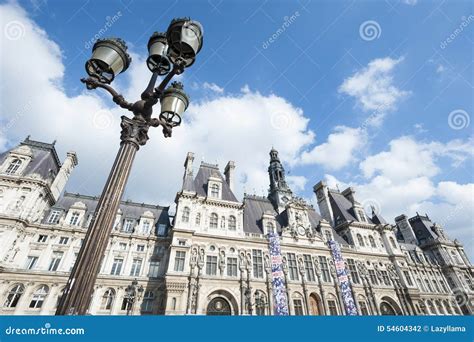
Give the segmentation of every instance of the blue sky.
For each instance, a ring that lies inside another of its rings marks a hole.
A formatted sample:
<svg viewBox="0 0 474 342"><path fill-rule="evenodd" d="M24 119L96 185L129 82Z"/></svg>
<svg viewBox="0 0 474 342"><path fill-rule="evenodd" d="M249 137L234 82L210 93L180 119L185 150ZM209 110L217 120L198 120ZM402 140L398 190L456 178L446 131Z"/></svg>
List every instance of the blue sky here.
<svg viewBox="0 0 474 342"><path fill-rule="evenodd" d="M472 254L473 202L473 125L470 121L473 111L473 4L468 1L240 1L52 1L34 0L2 3L3 30L2 43L9 51L2 56L2 78L22 87L30 102L12 101L19 94L10 87L1 89L3 108L0 117L10 127L0 135L2 149L15 145L29 133L33 138L48 141L58 139L57 147L60 153L72 149L78 152L80 163L68 186L69 191L98 194L112 161L116 148L119 112L104 94L87 92L78 80L85 75L84 64L90 53L90 42L96 35L121 37L127 41L134 60L128 73L118 76L115 86L131 99L139 94L149 75L143 61L149 36L155 31L165 31L171 18L189 16L201 22L205 31L204 46L195 63L181 78L193 101L182 127L176 129L174 141L165 141L158 132L150 135L154 141L140 151L126 195L134 200L169 204L179 186L186 151L195 151L198 161L218 162L222 169L228 159L235 159L238 170L238 193L248 192L265 193L268 183L266 176L267 154L272 146L280 150L294 191L313 202L312 185L325 178L331 186L355 186L363 204L376 206L391 222L397 214L428 213L434 220L445 225L448 233L463 240ZM151 187L147 186L150 175L153 179ZM41 95L50 100L40 101ZM26 80L34 72L33 80Z"/></svg>

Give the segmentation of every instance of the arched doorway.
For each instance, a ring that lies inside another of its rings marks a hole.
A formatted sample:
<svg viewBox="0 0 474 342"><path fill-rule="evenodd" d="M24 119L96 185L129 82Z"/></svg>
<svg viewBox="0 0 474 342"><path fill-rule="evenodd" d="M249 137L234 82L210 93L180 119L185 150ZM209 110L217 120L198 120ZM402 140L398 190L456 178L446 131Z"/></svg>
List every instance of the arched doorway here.
<svg viewBox="0 0 474 342"><path fill-rule="evenodd" d="M310 295L309 300L309 307L310 315L321 315L320 306L320 302L316 294L315 295L314 293Z"/></svg>
<svg viewBox="0 0 474 342"><path fill-rule="evenodd" d="M209 303L207 307L207 315L231 315L231 307L229 303L225 298L221 297L214 297Z"/></svg>
<svg viewBox="0 0 474 342"><path fill-rule="evenodd" d="M382 302L380 305L380 311L381 315L396 315L396 313L394 309L390 304L386 302Z"/></svg>

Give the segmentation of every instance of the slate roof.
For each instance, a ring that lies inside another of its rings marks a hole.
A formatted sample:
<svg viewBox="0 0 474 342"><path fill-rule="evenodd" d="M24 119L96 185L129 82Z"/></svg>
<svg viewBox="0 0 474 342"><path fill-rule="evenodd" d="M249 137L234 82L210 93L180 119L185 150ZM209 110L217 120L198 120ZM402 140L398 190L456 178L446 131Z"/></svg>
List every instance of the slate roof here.
<svg viewBox="0 0 474 342"><path fill-rule="evenodd" d="M432 239L438 239L438 237L431 228L433 226L433 222L430 220L428 216L422 216L417 213L417 215L413 217L408 220L413 229L418 240L427 239L425 240Z"/></svg>
<svg viewBox="0 0 474 342"><path fill-rule="evenodd" d="M263 234L263 228L261 220L264 213L267 212L271 213L276 219L277 231L281 233L282 226L286 226L288 220L286 219L286 224L282 221L284 221L284 217L279 217L278 213L275 210L271 202L265 197L258 196L254 195L245 195L244 197L243 228L244 232L249 233Z"/></svg>
<svg viewBox="0 0 474 342"><path fill-rule="evenodd" d="M218 165L202 162L196 176L192 182L191 176L187 175L184 180L183 185L183 190L194 191L199 195L206 197L207 193L208 180L211 175L218 178L222 181L222 200L234 202L239 202L234 194L225 180L218 167Z"/></svg>
<svg viewBox="0 0 474 342"><path fill-rule="evenodd" d="M354 212L352 203L345 197L340 192L330 189L328 193L329 193L329 197L334 216L335 222L338 215L345 221L358 221ZM367 215L366 216L368 223L374 223Z"/></svg>
<svg viewBox="0 0 474 342"><path fill-rule="evenodd" d="M163 224L170 225L169 212L169 207L163 207L163 206L139 203L128 201L121 201L119 208L122 212L122 218L134 219L138 220L142 216L145 211L150 211L155 216L154 225ZM47 223L47 220L51 211L61 209L59 210L67 211L75 202L83 202L87 207L85 217L87 218L89 214L93 214L96 208L99 198L97 197L69 193L65 192L64 195L59 198L55 205L53 205L51 209L43 219L43 223Z"/></svg>
<svg viewBox="0 0 474 342"><path fill-rule="evenodd" d="M379 214L378 214L373 211L371 221L375 224L387 224L386 220Z"/></svg>
<svg viewBox="0 0 474 342"><path fill-rule="evenodd" d="M24 141L20 143L20 146L28 146L31 150L33 155L31 161L25 169L23 175L27 176L35 173L40 175L44 179L53 179L58 172L61 166L58 156L53 143L51 144L30 140L28 136ZM5 152L0 155L0 163L2 163L8 156L10 152L18 147L18 146Z"/></svg>

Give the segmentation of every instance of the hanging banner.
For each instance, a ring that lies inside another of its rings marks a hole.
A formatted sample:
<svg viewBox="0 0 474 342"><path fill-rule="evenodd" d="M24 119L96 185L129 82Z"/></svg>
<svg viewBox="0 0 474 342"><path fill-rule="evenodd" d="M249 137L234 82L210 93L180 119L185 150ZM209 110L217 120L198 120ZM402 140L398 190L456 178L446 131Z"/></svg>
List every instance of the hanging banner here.
<svg viewBox="0 0 474 342"><path fill-rule="evenodd" d="M350 283L344 261L341 252L339 244L334 240L329 240L329 246L331 250L336 270L336 274L339 281L343 300L347 316L348 315L358 315L357 308L354 300Z"/></svg>
<svg viewBox="0 0 474 342"><path fill-rule="evenodd" d="M271 262L272 280L273 293L274 303L274 315L289 315L288 307L288 303L286 293L286 288L282 266L282 258L281 254L280 241L278 233L269 233L269 249Z"/></svg>

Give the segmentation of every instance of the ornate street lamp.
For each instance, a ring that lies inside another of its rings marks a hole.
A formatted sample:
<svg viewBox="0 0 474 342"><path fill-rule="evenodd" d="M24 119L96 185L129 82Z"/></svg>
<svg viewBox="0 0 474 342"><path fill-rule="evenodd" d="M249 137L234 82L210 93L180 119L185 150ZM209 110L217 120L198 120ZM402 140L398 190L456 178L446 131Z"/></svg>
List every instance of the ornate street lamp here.
<svg viewBox="0 0 474 342"><path fill-rule="evenodd" d="M133 113L133 117L121 116L121 138L120 147L77 258L56 311L56 315L85 315L89 308L95 283L117 212L132 165L135 155L139 148L147 142L149 128L161 126L165 137L171 137L173 128L180 125L182 115L188 106L190 100L183 90L183 84L174 81L167 89L168 84L174 76L183 73L186 68L193 64L203 42L203 30L200 24L187 18L180 18L172 21L166 33L153 33L148 43L149 56L146 63L152 74L148 85L141 95L141 99L133 103L126 101L123 96L115 91L110 85L117 75L127 70L131 62L125 42L117 37L99 40L94 44L92 56L86 63L86 71L90 77L81 80L88 89L102 88L110 93L115 103ZM159 101L162 106L158 118L152 118L153 108ZM165 76L157 88L155 87L158 76Z"/></svg>

